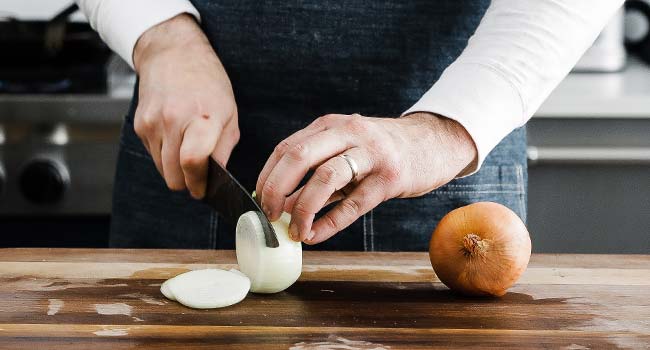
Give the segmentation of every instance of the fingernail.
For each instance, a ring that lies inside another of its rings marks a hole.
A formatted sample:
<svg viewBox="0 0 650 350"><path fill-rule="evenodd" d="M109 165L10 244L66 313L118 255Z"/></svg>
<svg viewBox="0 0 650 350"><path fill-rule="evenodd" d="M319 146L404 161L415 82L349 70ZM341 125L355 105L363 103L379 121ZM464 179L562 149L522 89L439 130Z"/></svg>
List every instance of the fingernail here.
<svg viewBox="0 0 650 350"><path fill-rule="evenodd" d="M297 226L296 224L292 222L289 227L289 233L293 241L299 241L299 234L297 231Z"/></svg>
<svg viewBox="0 0 650 350"><path fill-rule="evenodd" d="M314 239L315 233L313 230L310 230L309 234L307 236L307 241L312 241L313 237Z"/></svg>

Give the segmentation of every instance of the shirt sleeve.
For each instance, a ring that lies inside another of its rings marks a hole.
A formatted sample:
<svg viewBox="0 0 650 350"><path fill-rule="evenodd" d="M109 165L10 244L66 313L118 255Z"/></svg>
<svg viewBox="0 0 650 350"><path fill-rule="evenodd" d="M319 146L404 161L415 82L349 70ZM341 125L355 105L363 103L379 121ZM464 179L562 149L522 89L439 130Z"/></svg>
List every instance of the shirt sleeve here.
<svg viewBox="0 0 650 350"><path fill-rule="evenodd" d="M92 28L96 30L109 47L124 59L133 68L133 50L138 39L148 29L181 13L189 13L200 21L200 15L194 6L187 0L139 0L126 2L122 0L75 0L88 20Z"/></svg>
<svg viewBox="0 0 650 350"><path fill-rule="evenodd" d="M457 121L465 128L474 141L478 154L477 167L468 173L476 172L492 149L514 129L524 125L590 46L611 17L623 5L623 0L493 0L464 51L442 74L439 79L419 101L404 113L427 112L438 114Z"/></svg>

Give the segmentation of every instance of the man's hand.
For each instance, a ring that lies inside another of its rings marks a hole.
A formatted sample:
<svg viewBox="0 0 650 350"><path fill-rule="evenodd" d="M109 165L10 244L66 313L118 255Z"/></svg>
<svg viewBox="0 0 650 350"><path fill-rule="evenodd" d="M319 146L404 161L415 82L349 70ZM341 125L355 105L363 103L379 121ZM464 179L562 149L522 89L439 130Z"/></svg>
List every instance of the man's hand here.
<svg viewBox="0 0 650 350"><path fill-rule="evenodd" d="M453 120L426 113L416 113L398 119L384 118L370 118L357 115L329 115L319 118L306 128L297 132L280 143L273 152L260 174L256 188L264 211L271 220L277 220L284 209L293 215L289 230L293 239L313 244L326 240L384 201L396 197L415 197L429 192L443 185L473 166L476 158L476 150L472 139L463 127ZM356 182L350 183L353 171L341 154L349 155L359 167ZM328 204L336 201L340 202L332 209L314 223L315 214ZM305 186L295 191L300 182L310 169L316 170Z"/></svg>
<svg viewBox="0 0 650 350"><path fill-rule="evenodd" d="M141 36L134 50L134 64L139 76L139 99L134 122L135 131L153 158L155 165L170 189L179 191L187 188L193 197L201 198L205 195L208 156L225 165L239 138L237 109L230 81L220 61L193 17L185 14L175 17L150 29Z"/></svg>

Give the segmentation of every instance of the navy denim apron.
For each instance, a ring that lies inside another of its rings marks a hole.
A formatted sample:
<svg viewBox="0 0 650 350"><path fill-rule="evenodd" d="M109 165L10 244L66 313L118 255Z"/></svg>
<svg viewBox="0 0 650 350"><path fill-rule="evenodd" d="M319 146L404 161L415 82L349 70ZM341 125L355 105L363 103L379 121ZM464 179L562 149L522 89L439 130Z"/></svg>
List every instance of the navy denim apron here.
<svg viewBox="0 0 650 350"><path fill-rule="evenodd" d="M270 0L218 1L194 0L194 4L202 16L202 27L223 63L232 82L239 110L241 141L234 151L228 167L248 190L254 189L257 176L275 145L319 116L330 113L358 113L368 116L398 116L420 98L445 69L462 51L489 4L489 0L452 0L442 1L420 0L351 1L331 0L288 1ZM390 200L371 211L331 239L310 249L407 251L427 249L431 233L440 218L454 208L478 201L495 201L510 207L525 220L527 178L524 129L518 129L505 138L491 153L479 173L453 182L419 198ZM110 244L115 247L224 248L234 248L234 229L220 220L206 205L192 199L186 192L170 192L133 129L133 115L138 99L134 97L131 109L125 120L116 176Z"/></svg>

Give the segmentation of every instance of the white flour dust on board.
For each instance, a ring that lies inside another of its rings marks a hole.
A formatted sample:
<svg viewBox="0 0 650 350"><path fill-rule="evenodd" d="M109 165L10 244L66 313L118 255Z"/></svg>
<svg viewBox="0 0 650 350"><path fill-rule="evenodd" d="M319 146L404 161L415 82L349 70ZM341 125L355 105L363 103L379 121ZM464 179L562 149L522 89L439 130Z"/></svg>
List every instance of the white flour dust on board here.
<svg viewBox="0 0 650 350"><path fill-rule="evenodd" d="M130 305L123 303L114 303L112 304L95 304L94 307L97 313L103 315L120 315L131 316L132 311L132 307Z"/></svg>
<svg viewBox="0 0 650 350"><path fill-rule="evenodd" d="M167 304L167 302L148 295L140 293L133 293L129 294L124 294L119 296L122 297L134 299L138 299L148 304L157 305L161 306Z"/></svg>
<svg viewBox="0 0 650 350"><path fill-rule="evenodd" d="M4 282L3 286L12 288L12 289L24 291L56 291L79 288L101 288L124 287L129 286L123 283L117 284L104 284L104 280L99 279L91 280L85 280L82 282L72 282L62 279L53 279L29 277L30 278L23 278L13 281Z"/></svg>
<svg viewBox="0 0 650 350"><path fill-rule="evenodd" d="M380 344L373 343L366 341L350 340L342 337L334 336L329 336L327 341L319 342L303 342L297 343L289 349L291 350L387 350L391 347Z"/></svg>
<svg viewBox="0 0 650 350"><path fill-rule="evenodd" d="M49 303L48 308L47 315L56 315L61 309L64 305L64 301L59 299L48 299Z"/></svg>
<svg viewBox="0 0 650 350"><path fill-rule="evenodd" d="M124 328L115 328L111 329L104 329L93 332L93 334L97 335L98 336L123 336L128 335L128 329Z"/></svg>

